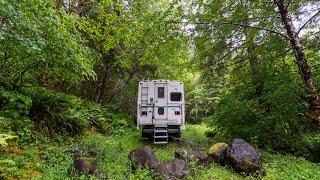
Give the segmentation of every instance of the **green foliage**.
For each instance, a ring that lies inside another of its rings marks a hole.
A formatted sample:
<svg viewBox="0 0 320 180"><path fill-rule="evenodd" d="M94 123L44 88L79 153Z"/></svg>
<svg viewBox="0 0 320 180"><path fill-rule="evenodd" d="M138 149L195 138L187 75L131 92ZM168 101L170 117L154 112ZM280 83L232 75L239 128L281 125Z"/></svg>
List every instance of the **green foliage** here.
<svg viewBox="0 0 320 180"><path fill-rule="evenodd" d="M0 121L3 126L2 127L8 132L12 132L25 140L30 139L32 131L36 130L44 135L52 137L57 133L62 134L67 133L73 135L80 134L92 127L103 133L121 133L126 131L124 130L133 124L131 118L123 114L119 114L117 108L110 106L101 107L101 105L70 95L52 90L47 90L46 88L36 87L27 87L22 89L21 92L3 91L2 95L3 99L3 106L0 110L1 115L8 118Z"/></svg>
<svg viewBox="0 0 320 180"><path fill-rule="evenodd" d="M73 164L73 160L71 156L66 152L70 146L69 144L64 145L60 145L55 143L49 143L48 145L40 144L39 148L41 152L41 158L40 160L39 157L35 157L35 161L39 163L39 168L43 174L42 178L45 179L52 178L52 177L64 179L71 179L68 172L69 168L71 168ZM45 163L41 163L41 159L42 159L44 159ZM30 153L36 153L31 151L30 151ZM26 167L29 164L25 164Z"/></svg>
<svg viewBox="0 0 320 180"><path fill-rule="evenodd" d="M29 97L17 92L9 91L5 90L4 88L0 87L0 116L3 116L15 119L18 118L20 118L24 116L27 116L29 112L29 110L32 104L32 100Z"/></svg>
<svg viewBox="0 0 320 180"><path fill-rule="evenodd" d="M320 148L320 134L318 133L313 133L311 134L305 134L300 137L302 139L301 142L302 142L301 145L304 149L306 154L304 154L305 157L314 162L320 162L320 156L319 158Z"/></svg>
<svg viewBox="0 0 320 180"><path fill-rule="evenodd" d="M299 114L306 107L303 101L295 95L302 91L300 86L298 74L292 72L289 64L278 64L272 61L268 61L264 60L262 66L263 69L259 77L259 81L264 85L261 86L263 94L257 95L256 90L257 86L254 84L249 67L239 70L234 70L227 80L228 84L220 95L220 99L216 107L216 112L213 117L213 121L209 119L209 123L217 128L220 134L226 135L229 137L238 137L246 139L248 141L265 147L270 145L276 149L285 149L290 147L295 140L296 135L302 132L304 128L308 126L307 122L302 120ZM292 150L287 149L289 153Z"/></svg>
<svg viewBox="0 0 320 180"><path fill-rule="evenodd" d="M13 160L7 159L0 159L0 178L8 178L8 174L17 172L18 170L18 168L16 164Z"/></svg>
<svg viewBox="0 0 320 180"><path fill-rule="evenodd" d="M131 171L128 155L131 150L146 145L139 140L140 132L135 130L128 130L126 134L106 136L93 132L88 132L80 137L66 139L64 142L50 141L35 142L24 146L22 154L0 153L0 173L2 177L8 177L22 179L34 178L49 179L99 179L98 174L90 175L83 175L79 177L71 172L73 165L73 157L69 150L74 147L80 151L79 143L83 149L95 149L98 154L93 157L98 169L103 170L106 174L107 178L114 179L150 179L155 178L155 174L150 171L141 169L135 172ZM316 179L319 177L320 167L318 164L308 162L302 158L298 158L291 156L285 156L277 154L272 154L262 151L263 165L266 175L261 179L277 179L280 177L284 179ZM256 179L255 177L247 176L242 176L227 168L214 163L207 168L197 167L194 162L189 162L189 168L194 171L185 179ZM172 142L165 147L161 146L151 145L160 163L173 159L176 148L183 146ZM203 129L208 127L196 125L197 126L190 125L187 130L183 132L188 134L190 129L196 134L201 134ZM78 156L85 156L87 152L84 150L84 154ZM193 139L185 139L190 141ZM194 132L198 130L198 133Z"/></svg>
<svg viewBox="0 0 320 180"><path fill-rule="evenodd" d="M84 128L89 126L88 117L95 115L86 114L86 112L81 112L81 105L84 105L82 101L74 96L64 94L53 91L46 90L45 88L25 88L24 90L33 100L32 107L31 105L29 116L34 122L38 130L42 131L47 133L47 135L52 136L54 132L68 132L72 134L77 134L81 132Z"/></svg>
<svg viewBox="0 0 320 180"><path fill-rule="evenodd" d="M295 59L297 53L292 50L292 44L285 36L287 32L281 19L273 18L279 15L275 10L275 3L267 3L255 1L193 1L200 9L195 8L196 13L191 15L190 20L195 23L196 36L194 36L194 59L201 75L200 82L196 87L200 95L196 102L192 97L191 115L193 111L199 114L197 120L201 119L207 121L210 126L215 128L217 133L215 137L226 139L240 137L261 147L275 149L282 153L291 153L308 157L314 154L313 145L306 147L305 140L300 137L320 129L317 121L312 122L305 114L309 107L305 100L306 93L303 87L305 86L301 80L301 74L304 70L300 67L298 72L297 63ZM319 71L315 67L319 54L319 50L316 45L318 30L305 36L301 33L299 37L303 38L302 46L309 46L306 51L308 63L312 68L315 79L319 79ZM307 6L318 6L314 1L300 1L290 4L290 16L295 19L297 14L303 14L302 10ZM206 114L205 109L212 113ZM205 88L201 93L201 87ZM200 108L196 106L200 104Z"/></svg>
<svg viewBox="0 0 320 180"><path fill-rule="evenodd" d="M10 140L15 138L18 136L14 136L9 134L0 134L0 147L4 147L8 145L7 140Z"/></svg>
<svg viewBox="0 0 320 180"><path fill-rule="evenodd" d="M187 102L187 121L194 123L207 122L211 128L202 125L188 126L182 136L188 141L205 145L212 145L208 137L214 137L214 141L236 137L240 137L260 147L274 149L282 153L292 153L317 161L320 147L318 128L304 115L307 105L300 97L304 96L301 80L296 71L293 54L289 55L290 42L274 31L284 31L282 22L275 18L274 4L250 1L172 1L160 0L118 1L106 0L74 1L52 0L46 1L36 0L32 1L0 0L0 146L4 146L15 136L19 137L16 146L10 148L17 149L0 152L0 178L27 179L31 177L65 179L77 177L69 171L72 166L73 157L65 151L74 144L79 143L104 151L95 160L111 179L147 179L154 178L154 173L147 170L140 170L133 174L127 156L131 149L142 146L139 137L139 132L133 130L133 119L136 109L137 82L141 79L176 79L184 82ZM266 154L267 179L278 178L277 174L292 178L315 178L319 167L304 160ZM193 175L198 179L226 178L243 179L240 175L234 174L228 169L215 165L203 170L197 169L192 161L189 166L197 172ZM320 72L316 67L319 58L318 37L319 32L303 37L309 62L313 67L315 79L319 80ZM169 144L166 148L154 146L155 152L161 162L172 159L177 144ZM311 6L313 1L293 1L290 7L290 15L298 15L305 5ZM83 175L80 179L92 179L100 177ZM102 100L97 99L100 91L103 95ZM67 140L71 136L77 135L77 139ZM95 100L98 104L88 100Z"/></svg>
<svg viewBox="0 0 320 180"><path fill-rule="evenodd" d="M75 26L78 20L77 16L55 9L53 1L48 1L44 2L39 0L33 1L21 1L17 2L12 0L8 1L0 0L1 18L0 70L0 84L13 89L22 84L36 84L40 83L45 84L56 84L58 80L63 82L74 83L80 82L85 77L96 77L92 69L93 63L93 53L87 47L82 45L82 40Z"/></svg>
<svg viewBox="0 0 320 180"><path fill-rule="evenodd" d="M185 131L182 134L182 138L188 139L191 143L201 144L208 145L208 140L205 134L206 131L210 131L211 130L208 126L200 124L196 125L189 125L187 126Z"/></svg>
<svg viewBox="0 0 320 180"><path fill-rule="evenodd" d="M31 142L32 136L32 132L34 129L33 122L29 119L24 117L19 119L15 119L5 118L0 116L0 132L4 132L5 133L14 135L18 137L17 141L20 143L26 144Z"/></svg>
<svg viewBox="0 0 320 180"><path fill-rule="evenodd" d="M187 98L186 104L187 110L186 114L187 122L198 124L200 123L206 118L213 115L215 111L214 110L214 106L217 100L219 100L215 97L217 97L219 93L217 89L217 88L208 87L204 87L200 84L201 85L193 85L196 87L191 91L187 91L187 95L186 100Z"/></svg>
<svg viewBox="0 0 320 180"><path fill-rule="evenodd" d="M311 163L302 158L298 158L293 156L273 155L268 153L263 153L263 157L265 158L264 163L265 163L264 167L266 170L266 174L268 175L264 178L267 179L277 179L280 177L282 177L286 179L317 179L320 175L318 170L319 166L319 164Z"/></svg>
<svg viewBox="0 0 320 180"><path fill-rule="evenodd" d="M98 104L78 98L78 97L61 93L55 91L51 91L44 88L25 88L23 93L29 94L33 101L30 111L29 117L33 120L35 124L37 129L46 133L47 135L52 136L57 132L61 133L80 134L87 130L91 127L96 127L98 131L106 133L109 132L115 132L120 131L120 126L126 127L128 126L127 121L128 117L120 114L116 114L112 113L112 109L104 108ZM116 128L112 131L111 128Z"/></svg>

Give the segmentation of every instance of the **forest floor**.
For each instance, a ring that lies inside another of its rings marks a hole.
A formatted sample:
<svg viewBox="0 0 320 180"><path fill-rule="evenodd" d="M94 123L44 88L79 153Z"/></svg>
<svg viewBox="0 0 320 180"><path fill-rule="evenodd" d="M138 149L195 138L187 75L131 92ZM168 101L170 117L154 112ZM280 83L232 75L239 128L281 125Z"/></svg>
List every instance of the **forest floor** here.
<svg viewBox="0 0 320 180"><path fill-rule="evenodd" d="M78 176L72 170L74 157L70 153L70 149L81 146L89 148L94 148L96 152L93 157L97 167L100 171L94 176L87 176L83 175L78 179L101 179L98 177L105 177L108 179L150 179L155 176L149 170L139 170L134 173L131 170L130 162L128 159L129 152L133 149L146 145L151 145L159 161L163 162L174 158L174 153L177 148L192 148L187 145L175 142L171 142L165 146L154 145L149 142L143 142L139 139L140 135L139 130L131 129L120 135L105 136L91 130L81 137L77 138L72 138L58 141L56 140L52 141L48 140L44 143L45 140L37 141L23 147L21 146L11 147L4 153L0 153L0 171L5 172L0 179L28 179L73 179ZM263 161L263 168L267 174L262 179L320 179L320 165L292 156L285 156L262 151ZM190 162L188 166L191 173L184 179L254 179L254 177L241 175L233 172L228 168L213 164L208 167L199 167L194 163ZM186 140L203 144L202 148L211 146L204 134L206 127L202 125L188 125L182 136Z"/></svg>

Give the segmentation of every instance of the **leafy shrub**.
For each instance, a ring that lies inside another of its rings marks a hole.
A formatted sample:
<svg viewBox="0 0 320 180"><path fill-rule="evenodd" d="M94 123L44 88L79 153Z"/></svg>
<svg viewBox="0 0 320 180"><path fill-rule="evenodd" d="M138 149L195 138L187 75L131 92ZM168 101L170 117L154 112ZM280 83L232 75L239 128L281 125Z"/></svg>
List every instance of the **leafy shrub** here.
<svg viewBox="0 0 320 180"><path fill-rule="evenodd" d="M14 136L9 134L0 134L0 147L4 147L8 145L7 140L13 139L17 137L18 136Z"/></svg>
<svg viewBox="0 0 320 180"><path fill-rule="evenodd" d="M15 119L20 118L23 116L24 116L28 115L29 111L30 108L32 104L32 100L29 97L17 92L5 90L4 88L0 87L0 116L8 117L11 118Z"/></svg>
<svg viewBox="0 0 320 180"><path fill-rule="evenodd" d="M216 132L213 130L206 130L204 133L205 136L209 138L212 138L216 136Z"/></svg>
<svg viewBox="0 0 320 180"><path fill-rule="evenodd" d="M17 165L13 160L9 159L0 159L0 179L4 179L12 176L9 176L9 174L12 174L18 171L18 169Z"/></svg>
<svg viewBox="0 0 320 180"><path fill-rule="evenodd" d="M23 88L24 93L29 95L33 101L32 100L32 105L30 108L29 117L33 120L38 131L44 131L48 136L52 136L57 132L61 133L80 134L85 129L90 127L90 121L103 116L101 108L97 105L93 103L83 100L75 96L69 95L63 93L57 92L43 88L33 88Z"/></svg>
<svg viewBox="0 0 320 180"><path fill-rule="evenodd" d="M73 135L77 135L92 127L95 127L97 131L104 133L124 133L127 128L134 124L130 122L132 118L123 114L119 113L117 105L113 104L102 106L99 104L82 99L75 96L51 90L41 87L26 87L17 92L7 91L2 88L0 91L1 102L0 115L8 118L6 120L2 119L0 122L2 129L4 129L8 132L13 132L23 140L30 139L33 130L36 130L41 133L51 137L58 133L67 133Z"/></svg>
<svg viewBox="0 0 320 180"><path fill-rule="evenodd" d="M95 127L99 132L106 133L116 133L129 127L131 118L118 112L113 106L107 106L103 107L99 104L82 99L75 96L39 87L28 87L22 89L23 94L28 95L32 100L32 104L30 108L28 117L33 121L37 130L49 136L53 136L56 133L66 133L74 135L80 134L91 127Z"/></svg>
<svg viewBox="0 0 320 180"><path fill-rule="evenodd" d="M308 154L306 154L307 156L306 158L314 162L320 162L320 133L316 134L306 134L302 136L302 143L303 141L302 147L304 147L307 151Z"/></svg>
<svg viewBox="0 0 320 180"><path fill-rule="evenodd" d="M31 141L32 136L32 132L34 129L33 122L29 119L25 118L15 119L0 117L0 132L4 132L5 133L14 135L18 137L18 142L21 142L26 143Z"/></svg>
<svg viewBox="0 0 320 180"><path fill-rule="evenodd" d="M215 88L206 87L200 86L187 93L186 110L186 114L187 122L195 124L199 124L208 116L212 116L214 113L214 109L213 107L217 100L215 97L217 96L218 92Z"/></svg>
<svg viewBox="0 0 320 180"><path fill-rule="evenodd" d="M255 78L252 74L250 66L246 66L240 70L238 69L233 70L228 77L226 85L219 97L219 100L215 107L215 113L212 118L207 120L209 124L217 129L218 135L227 138L242 138L249 142L262 147L267 148L271 147L276 150L285 153L297 153L302 142L297 142L300 136L305 130L310 121L302 118L301 114L307 107L305 102L296 95L303 94L303 89L301 88L300 79L293 66L288 63L265 59L261 61L260 73Z"/></svg>

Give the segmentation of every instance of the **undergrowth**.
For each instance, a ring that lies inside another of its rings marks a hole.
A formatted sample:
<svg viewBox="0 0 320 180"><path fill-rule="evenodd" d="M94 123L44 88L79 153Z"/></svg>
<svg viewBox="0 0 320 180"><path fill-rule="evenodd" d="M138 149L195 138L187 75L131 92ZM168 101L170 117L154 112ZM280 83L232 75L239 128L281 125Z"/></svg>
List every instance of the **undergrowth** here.
<svg viewBox="0 0 320 180"><path fill-rule="evenodd" d="M71 171L73 164L73 157L69 150L79 145L90 148L91 146L98 151L98 155L93 158L97 166L108 179L152 179L156 175L148 170L140 170L132 172L130 162L128 158L129 152L133 149L147 145L151 145L160 163L174 158L174 153L177 148L193 148L195 147L175 142L171 142L166 146L153 145L149 142L140 141L140 131L133 128L128 128L125 133L109 135L103 135L96 131L88 131L82 136L78 138L70 138L59 141L47 140L43 140L24 146L17 144L11 144L6 148L2 148L0 158L0 167L1 177L21 179L26 179L30 178L39 179L71 179L79 177ZM285 156L277 154L272 154L267 152L263 152L263 167L267 175L262 179L318 179L320 176L320 165L307 161L302 158L297 158L293 156ZM189 169L192 173L184 178L189 179L252 179L253 177L246 177L231 171L230 169L213 164L207 168L200 168L189 162ZM190 142L205 141L206 137L203 132L197 132L207 128L199 125L196 126L190 125L181 135ZM82 175L79 179L100 179L99 174L91 176L87 175ZM191 137L196 138L197 141L194 141Z"/></svg>

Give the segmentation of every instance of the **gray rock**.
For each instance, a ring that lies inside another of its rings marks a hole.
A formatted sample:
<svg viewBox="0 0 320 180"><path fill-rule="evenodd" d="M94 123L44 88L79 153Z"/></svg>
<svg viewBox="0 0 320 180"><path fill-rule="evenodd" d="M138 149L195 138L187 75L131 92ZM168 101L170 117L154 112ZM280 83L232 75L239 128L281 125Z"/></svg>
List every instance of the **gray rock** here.
<svg viewBox="0 0 320 180"><path fill-rule="evenodd" d="M242 171L248 173L253 173L261 169L262 165L261 154L260 152L245 141L241 139L234 139L230 145L228 147L226 151L226 163L231 166L237 171Z"/></svg>
<svg viewBox="0 0 320 180"><path fill-rule="evenodd" d="M207 153L203 151L190 150L188 151L181 149L177 149L175 152L175 157L182 160L188 161L193 160L198 162L199 163L204 164L208 163L210 159Z"/></svg>
<svg viewBox="0 0 320 180"><path fill-rule="evenodd" d="M145 168L154 169L157 167L158 163L157 157L155 155L151 147L147 146L147 147L140 148L132 150L129 155L129 159L130 159L132 165L132 169L135 170L139 168Z"/></svg>
<svg viewBox="0 0 320 180"><path fill-rule="evenodd" d="M221 165L225 165L225 156L228 145L225 143L217 143L215 144L210 148L208 153L210 157L211 155L213 159L216 162L220 163Z"/></svg>
<svg viewBox="0 0 320 180"><path fill-rule="evenodd" d="M167 161L158 165L156 169L156 170L163 178L168 179L174 179L179 178L183 176L188 173L187 172L188 168L187 167L187 163L185 160L175 159L173 160Z"/></svg>
<svg viewBox="0 0 320 180"><path fill-rule="evenodd" d="M75 159L73 164L75 169L78 173L79 175L84 174L94 174L95 170L96 170L96 166L93 160L88 158L78 158L76 159Z"/></svg>

